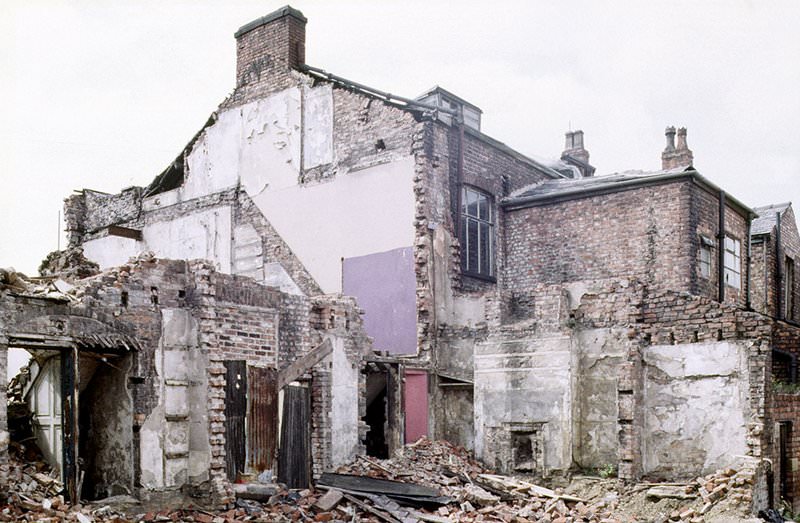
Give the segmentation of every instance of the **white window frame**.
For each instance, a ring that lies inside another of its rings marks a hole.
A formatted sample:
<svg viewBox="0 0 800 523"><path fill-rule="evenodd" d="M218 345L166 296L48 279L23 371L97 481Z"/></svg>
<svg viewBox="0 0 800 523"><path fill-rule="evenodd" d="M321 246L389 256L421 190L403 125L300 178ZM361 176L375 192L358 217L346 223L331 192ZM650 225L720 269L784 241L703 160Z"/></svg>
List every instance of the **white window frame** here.
<svg viewBox="0 0 800 523"><path fill-rule="evenodd" d="M724 279L726 284L737 289L741 289L741 241L727 234L724 236Z"/></svg>

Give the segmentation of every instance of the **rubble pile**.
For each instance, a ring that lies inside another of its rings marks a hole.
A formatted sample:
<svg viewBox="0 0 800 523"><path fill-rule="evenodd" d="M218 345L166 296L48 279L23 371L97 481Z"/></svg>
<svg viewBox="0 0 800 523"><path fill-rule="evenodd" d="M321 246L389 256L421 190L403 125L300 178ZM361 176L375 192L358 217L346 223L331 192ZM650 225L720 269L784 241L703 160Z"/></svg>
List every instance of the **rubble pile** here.
<svg viewBox="0 0 800 523"><path fill-rule="evenodd" d="M434 523L499 521L516 523L541 522L561 523L576 522L613 523L623 521L613 517L614 502L601 498L590 501L564 493L561 489L553 490L519 479L493 474L471 458L466 450L441 441L433 441L423 438L414 443L406 446L391 459L381 460L360 456L351 464L340 468L339 472L415 483L438 488L441 494L453 501L438 508L409 512L412 521L426 521Z"/></svg>
<svg viewBox="0 0 800 523"><path fill-rule="evenodd" d="M683 506L673 509L669 514L662 517L662 521L678 521L694 523L702 523L709 517L721 512L736 512L747 514L752 503L752 489L755 471L748 466L739 471L732 468L718 470L714 473L684 484L669 483L665 484L641 484L634 487L634 491L645 490L647 499L654 501L665 499L683 500Z"/></svg>
<svg viewBox="0 0 800 523"><path fill-rule="evenodd" d="M628 484L621 481L579 476L566 488L549 489L524 479L494 474L472 459L466 450L447 443L424 438L397 451L393 458L381 460L361 455L335 472L323 474L312 489L290 490L274 484L234 484L238 498L235 505L223 511L204 510L196 507L149 510L131 496L118 496L84 505L71 506L65 503L57 476L43 461L31 458L31 450L12 442L11 463L12 490L8 505L0 508L0 521L157 522L173 521L211 523L280 522L307 521L399 523L499 522L592 523L745 521L752 498L751 489L754 479L754 469L746 467L738 471L730 468L684 483L650 483Z"/></svg>
<svg viewBox="0 0 800 523"><path fill-rule="evenodd" d="M35 278L29 277L22 273L16 271L12 268L0 268L0 291L7 290L15 294L32 297L45 298L64 301L75 301L75 297L71 293L73 286L62 279L58 279L46 277Z"/></svg>

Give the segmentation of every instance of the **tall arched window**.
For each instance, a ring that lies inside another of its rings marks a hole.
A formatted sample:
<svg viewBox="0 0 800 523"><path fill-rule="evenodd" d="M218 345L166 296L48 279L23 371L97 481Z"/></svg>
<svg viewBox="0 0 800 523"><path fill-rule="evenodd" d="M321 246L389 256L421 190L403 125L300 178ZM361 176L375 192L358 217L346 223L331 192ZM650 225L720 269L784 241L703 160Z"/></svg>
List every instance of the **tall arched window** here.
<svg viewBox="0 0 800 523"><path fill-rule="evenodd" d="M471 187L463 187L462 192L461 226L460 237L462 252L461 259L462 269L466 274L490 278L494 278L494 215L491 195Z"/></svg>

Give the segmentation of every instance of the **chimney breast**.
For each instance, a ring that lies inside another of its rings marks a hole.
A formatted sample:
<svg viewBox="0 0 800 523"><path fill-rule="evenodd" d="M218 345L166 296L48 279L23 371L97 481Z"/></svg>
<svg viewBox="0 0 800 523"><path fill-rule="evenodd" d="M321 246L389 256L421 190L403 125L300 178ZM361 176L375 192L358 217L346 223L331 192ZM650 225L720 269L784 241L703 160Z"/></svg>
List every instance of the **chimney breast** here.
<svg viewBox="0 0 800 523"><path fill-rule="evenodd" d="M305 63L305 28L307 20L300 11L288 6L284 7L242 26L235 34L237 48L236 87L262 87L267 92L288 87L290 80L290 71Z"/></svg>
<svg viewBox="0 0 800 523"><path fill-rule="evenodd" d="M687 132L686 128L682 127L677 130L677 146L675 142L676 129L670 125L665 132L667 143L665 149L662 153L662 169L667 170L690 167L693 165L693 155L692 151L688 149L686 138Z"/></svg>

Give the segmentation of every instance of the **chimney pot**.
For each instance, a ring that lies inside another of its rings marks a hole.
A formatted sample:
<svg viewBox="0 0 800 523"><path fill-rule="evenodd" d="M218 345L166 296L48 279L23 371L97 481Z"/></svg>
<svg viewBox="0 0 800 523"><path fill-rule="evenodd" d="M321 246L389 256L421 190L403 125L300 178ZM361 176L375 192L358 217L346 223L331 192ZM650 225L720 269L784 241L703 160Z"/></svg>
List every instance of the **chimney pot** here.
<svg viewBox="0 0 800 523"><path fill-rule="evenodd" d="M693 165L693 154L688 148L686 139L687 133L686 127L682 127L677 130L677 147L675 141L676 129L672 126L668 126L665 132L667 142L665 150L662 153L662 170L669 170L690 167Z"/></svg>
<svg viewBox="0 0 800 523"><path fill-rule="evenodd" d="M666 141L666 145L665 152L675 150L675 137L676 131L674 126L668 126L665 131Z"/></svg>
<svg viewBox="0 0 800 523"><path fill-rule="evenodd" d="M683 151L688 150L687 141L686 139L687 135L687 131L685 127L682 127L677 130L677 142L676 149L679 151Z"/></svg>

